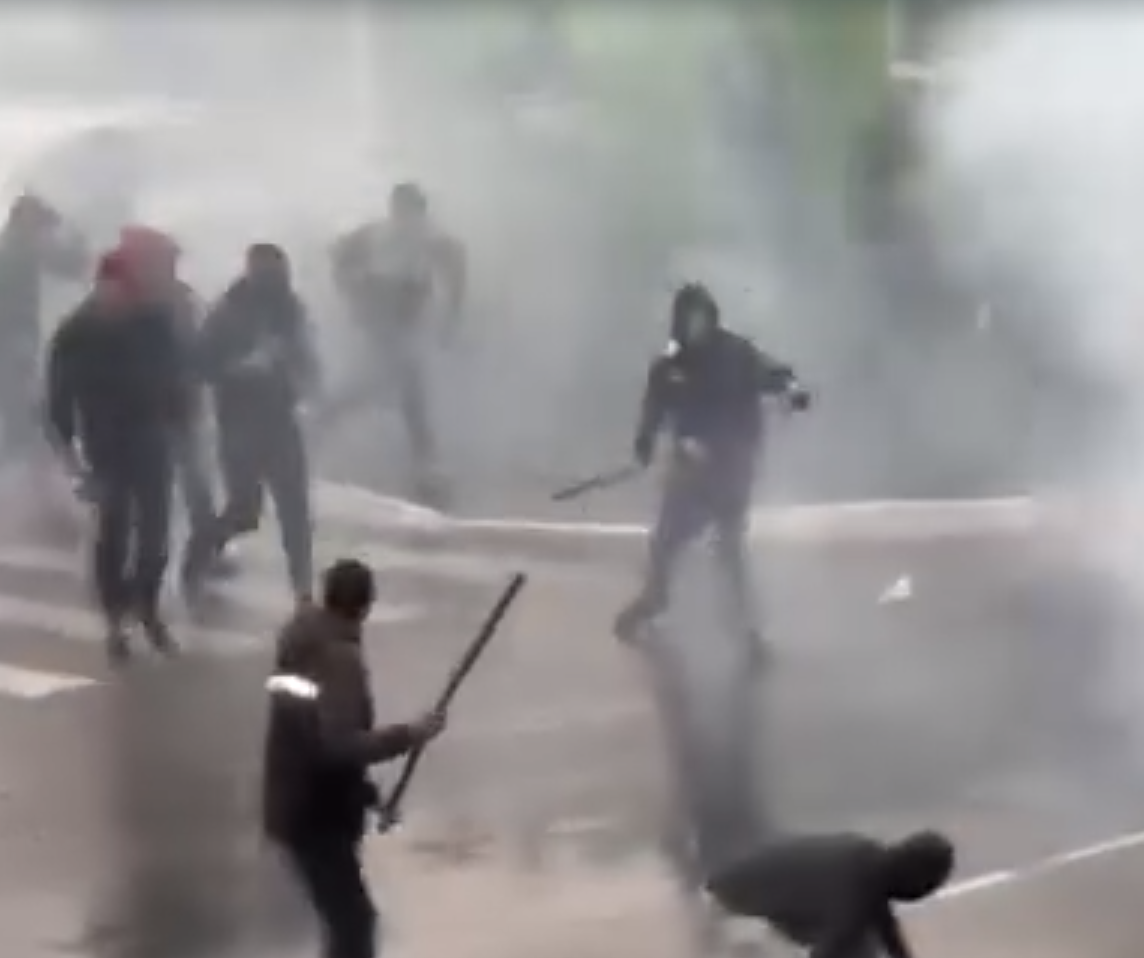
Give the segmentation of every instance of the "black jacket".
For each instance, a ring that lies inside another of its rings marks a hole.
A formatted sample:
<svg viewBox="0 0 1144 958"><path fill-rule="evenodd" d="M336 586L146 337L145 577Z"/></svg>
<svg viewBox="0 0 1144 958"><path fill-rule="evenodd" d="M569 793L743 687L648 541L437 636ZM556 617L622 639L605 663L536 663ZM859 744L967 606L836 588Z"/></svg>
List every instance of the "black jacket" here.
<svg viewBox="0 0 1144 958"><path fill-rule="evenodd" d="M119 315L104 315L95 303L85 302L59 326L49 346L46 375L48 420L55 439L70 447L78 441L87 460L96 473L142 456L167 453L174 435L185 426L190 402L190 362L173 313L160 307L142 306L125 307Z"/></svg>
<svg viewBox="0 0 1144 958"><path fill-rule="evenodd" d="M886 880L887 849L881 843L855 833L781 838L709 879L707 889L723 907L734 915L764 919L795 943L809 950L809 958L847 958L861 953L864 946L875 941L889 958L910 958L910 952L892 908Z"/></svg>
<svg viewBox="0 0 1144 958"><path fill-rule="evenodd" d="M367 774L369 766L399 757L413 747L416 738L407 725L374 728L374 706L358 628L324 610L312 609L299 612L283 631L279 640L275 672L268 682L270 709L264 756L263 793L264 829L269 836L287 842L325 832L351 840L363 836L367 810L376 803L376 790Z"/></svg>
<svg viewBox="0 0 1144 958"><path fill-rule="evenodd" d="M681 349L673 342L667 352L650 365L635 442L638 458L649 459L657 434L666 427L678 439L694 439L708 448L713 455L754 453L763 438L765 416L762 401L765 396L791 395L799 389L793 370L762 352L750 340L718 327L703 347Z"/></svg>
<svg viewBox="0 0 1144 958"><path fill-rule="evenodd" d="M258 424L267 418L293 414L298 404L313 393L317 384L318 372L304 305L291 288L260 288L246 279L240 279L229 287L206 319L199 335L198 367L206 383L213 388L222 420L236 416L249 417Z"/></svg>

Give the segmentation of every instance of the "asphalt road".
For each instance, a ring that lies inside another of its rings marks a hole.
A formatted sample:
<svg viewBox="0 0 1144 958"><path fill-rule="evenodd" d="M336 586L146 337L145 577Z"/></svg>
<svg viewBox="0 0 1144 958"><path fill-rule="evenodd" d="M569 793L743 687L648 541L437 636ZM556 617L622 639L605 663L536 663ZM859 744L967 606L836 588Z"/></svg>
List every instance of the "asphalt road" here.
<svg viewBox="0 0 1144 958"><path fill-rule="evenodd" d="M925 911L915 921L927 955L1130 957L1144 930L1134 899L1144 883L1144 855L1130 845L1072 863L1054 857L1144 829L1144 708L1140 707L1138 623L1126 598L1047 535L1003 533L759 546L760 574L777 661L758 691L758 741L775 814L785 828L867 827L888 835L927 825L948 829L961 843L961 878L1002 877ZM396 948L406 954L587 956L637 950L683 953L680 911L657 849L671 779L642 660L615 645L608 624L635 577L638 550L584 547L572 556L451 548L447 536L430 549L375 532L355 537L344 530L323 542L324 553L359 552L383 567L384 596L369 643L382 713L399 717L425 704L510 572L525 559L533 575L528 591L461 698L450 731L424 767L401 831L369 845ZM0 541L0 938L4 953L132 956L307 953L307 927L253 828L266 649L285 607L285 584L271 550L256 542L244 554L245 571L205 627L180 626L189 654L176 664L141 658L121 675L104 666L82 576L80 542L23 529ZM687 651L706 714L717 723L738 663L707 609L714 595L698 570L667 636Z"/></svg>

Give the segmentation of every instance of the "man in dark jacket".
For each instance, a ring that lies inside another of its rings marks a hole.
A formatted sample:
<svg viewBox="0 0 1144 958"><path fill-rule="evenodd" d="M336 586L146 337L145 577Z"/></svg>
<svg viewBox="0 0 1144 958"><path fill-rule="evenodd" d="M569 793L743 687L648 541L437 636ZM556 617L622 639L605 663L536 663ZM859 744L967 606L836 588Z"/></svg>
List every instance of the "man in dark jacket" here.
<svg viewBox="0 0 1144 958"><path fill-rule="evenodd" d="M274 673L269 680L270 712L265 751L263 792L264 830L282 849L312 902L323 926L327 958L371 958L375 954L376 912L362 872L360 852L369 810L377 805L378 793L367 773L372 765L392 760L436 736L443 728L443 716L432 713L411 724L376 727L369 674L362 649L362 630L376 597L372 572L358 561L342 560L325 572L321 607L300 610L280 636Z"/></svg>
<svg viewBox="0 0 1144 958"><path fill-rule="evenodd" d="M635 444L636 461L645 466L651 462L659 433L666 429L672 434L673 451L656 524L651 537L647 572L641 594L619 615L615 631L624 640L636 639L643 626L667 610L674 571L687 545L712 527L739 633L745 636L752 664L759 660L762 650L748 559L748 537L754 478L765 430L764 398L779 397L795 410L807 409L809 397L790 368L766 355L750 341L721 327L717 303L705 286L688 283L677 292L672 307L672 337L667 351L650 366Z"/></svg>
<svg viewBox="0 0 1144 958"><path fill-rule="evenodd" d="M50 275L66 279L81 279L91 263L85 246L75 234L64 228L58 213L37 197L25 194L16 200L0 235L0 418L5 453L25 457L43 440L38 424L38 383L36 374L41 364L41 319L44 279Z"/></svg>
<svg viewBox="0 0 1144 958"><path fill-rule="evenodd" d="M747 858L713 875L706 887L720 905L734 916L762 919L792 943L808 950L808 958L911 958L912 952L894 912L894 904L919 902L937 893L948 881L954 869L955 851L949 839L936 832L919 832L891 845L862 835L843 833L777 839Z"/></svg>
<svg viewBox="0 0 1144 958"><path fill-rule="evenodd" d="M60 453L72 473L84 468L90 473L97 516L94 568L95 588L108 624L107 647L112 660L122 660L129 651L126 627L136 618L153 645L161 651L172 652L175 646L161 615L160 598L168 558L173 437L183 426L188 406L185 355L170 315L141 295L131 266L119 255L109 255L101 261L95 292L58 329L49 347L46 379L49 426Z"/></svg>
<svg viewBox="0 0 1144 958"><path fill-rule="evenodd" d="M162 231L134 224L121 230L117 248L139 278L140 293L172 314L187 356L187 367L190 371L188 414L181 433L175 437L174 450L175 484L180 493L188 522L192 530L204 529L214 518L214 497L210 471L205 463L204 434L205 411L204 388L201 372L196 366L199 331L203 310L195 291L179 278L180 247L173 237Z"/></svg>
<svg viewBox="0 0 1144 958"><path fill-rule="evenodd" d="M428 505L440 507L446 497L431 410L430 367L434 339L454 334L466 285L465 257L461 244L441 231L431 215L427 196L416 184L406 183L393 188L388 217L368 223L338 239L331 250L334 281L369 350L367 376L331 409L331 416L374 403L394 390L399 398L401 414L410 442L414 494Z"/></svg>
<svg viewBox="0 0 1144 958"><path fill-rule="evenodd" d="M183 578L188 597L195 598L204 577L230 540L257 529L263 509L263 489L267 489L274 500L291 586L298 601L308 601L313 587L313 551L308 462L298 407L313 395L318 370L304 305L292 286L288 259L280 247L263 243L249 248L245 274L228 289L204 323L199 342L199 368L214 394L222 465L228 496L223 512L193 534L184 559Z"/></svg>

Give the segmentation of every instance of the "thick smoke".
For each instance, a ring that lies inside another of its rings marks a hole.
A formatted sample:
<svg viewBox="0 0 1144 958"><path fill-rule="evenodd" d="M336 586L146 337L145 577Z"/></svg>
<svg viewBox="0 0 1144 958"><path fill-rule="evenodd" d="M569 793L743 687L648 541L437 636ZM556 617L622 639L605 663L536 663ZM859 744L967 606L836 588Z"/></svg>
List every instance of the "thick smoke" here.
<svg viewBox="0 0 1144 958"><path fill-rule="evenodd" d="M660 19L648 5L546 5L538 15L526 4L416 9L409 5L273 6L111 6L96 14L56 4L37 15L12 11L5 41L39 53L4 60L11 103L89 114L89 125L133 130L136 157L111 159L98 136L47 151L51 161L5 169L9 190L32 182L94 228L111 219L133 193L135 214L175 232L185 242L187 277L209 296L235 271L245 244L273 236L289 246L316 311L335 374L348 373L356 352L327 279L326 246L331 236L382 210L391 184L412 177L426 185L444 224L468 244L473 282L468 336L442 364L444 418L457 470L489 508L506 508L528 488L625 456L644 363L664 342L663 319L671 287L684 278L707 279L726 303L729 321L812 366L823 350L795 292L822 285L822 268L794 237L804 230L784 144L784 101L768 73L768 53L742 36L735 5L699 4ZM400 433L383 429L378 459L391 460L403 452ZM94 195L116 210L91 210ZM50 142L66 141L64 120Z"/></svg>
<svg viewBox="0 0 1144 958"><path fill-rule="evenodd" d="M932 95L928 113L928 142L934 214L954 263L985 290L1020 306L997 313L1045 364L1037 427L1046 434L1039 474L1046 479L1096 482L1104 495L1138 497L1144 459L1139 452L1144 409L1140 372L1144 356L1144 276L1139 255L1144 246L1144 101L1137 92L1144 49L1144 17L1130 5L1003 5L955 25L946 35L947 81Z"/></svg>

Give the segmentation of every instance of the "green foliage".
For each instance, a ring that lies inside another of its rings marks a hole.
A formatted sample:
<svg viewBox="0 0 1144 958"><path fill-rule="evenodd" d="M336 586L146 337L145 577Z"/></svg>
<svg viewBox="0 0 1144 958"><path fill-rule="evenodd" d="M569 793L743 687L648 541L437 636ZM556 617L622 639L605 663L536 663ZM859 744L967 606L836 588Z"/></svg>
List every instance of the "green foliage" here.
<svg viewBox="0 0 1144 958"><path fill-rule="evenodd" d="M796 80L799 93L798 144L807 176L807 188L829 191L830 195L842 200L859 149L868 131L883 111L887 94L888 36L887 24L889 0L839 0L816 2L801 0L775 0L766 6L782 34L784 61Z"/></svg>
<svg viewBox="0 0 1144 958"><path fill-rule="evenodd" d="M591 106L605 152L609 190L626 213L626 229L631 239L653 248L692 240L701 203L703 150L710 131L709 79L712 60L730 27L726 7L718 3L677 4L669 11L656 4L571 4L562 23L581 93Z"/></svg>

